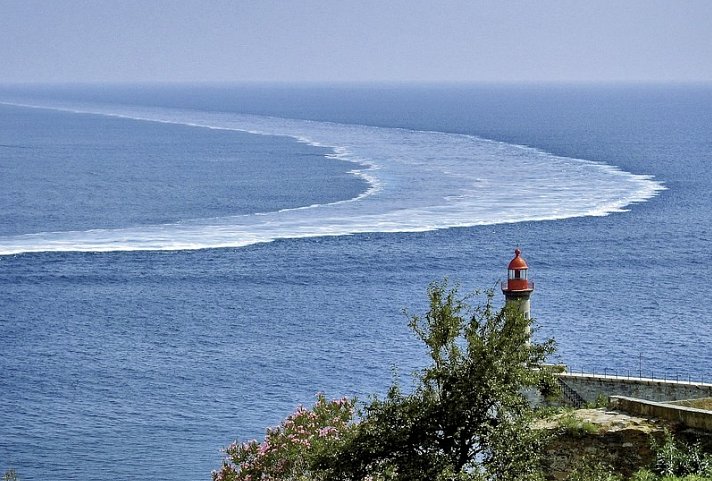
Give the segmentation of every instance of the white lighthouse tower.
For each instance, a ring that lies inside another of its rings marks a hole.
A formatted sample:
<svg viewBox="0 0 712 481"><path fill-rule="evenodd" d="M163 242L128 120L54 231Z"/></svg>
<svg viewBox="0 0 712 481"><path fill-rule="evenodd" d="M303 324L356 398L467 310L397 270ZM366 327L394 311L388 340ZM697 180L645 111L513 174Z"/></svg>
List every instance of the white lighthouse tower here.
<svg viewBox="0 0 712 481"><path fill-rule="evenodd" d="M530 319L531 309L530 302L530 298L534 288L534 283L528 279L528 266L525 260L521 256L521 250L517 248L515 251L515 256L510 262L508 268L508 280L501 283L502 292L504 293L507 305L514 305L523 314L526 319Z"/></svg>

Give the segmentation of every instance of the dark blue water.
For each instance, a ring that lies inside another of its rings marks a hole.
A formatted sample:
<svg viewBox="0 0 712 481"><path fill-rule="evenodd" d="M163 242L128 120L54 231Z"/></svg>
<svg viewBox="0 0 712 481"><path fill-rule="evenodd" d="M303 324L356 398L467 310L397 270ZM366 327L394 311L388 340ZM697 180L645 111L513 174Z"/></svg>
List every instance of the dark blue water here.
<svg viewBox="0 0 712 481"><path fill-rule="evenodd" d="M330 150L306 145L285 137L270 137L149 122L128 122L122 119L4 106L0 106L0 153L2 157L3 181L0 193L0 235L25 234L49 231L80 230L166 223L189 219L258 212L269 212L290 207L352 198L367 187L346 172L351 164L324 160Z"/></svg>
<svg viewBox="0 0 712 481"><path fill-rule="evenodd" d="M283 240L241 248L170 252L40 253L0 257L0 470L13 465L23 479L206 479L219 464L220 448L236 438L254 438L320 389L333 396L384 391L394 364L405 372L423 363L422 351L408 331L401 309L423 310L426 283L449 275L467 290L492 286L502 278L513 247L520 244L538 284L531 303L542 337L557 337L560 359L578 369L613 369L712 377L712 321L703 290L712 283L709 261L712 141L712 89L700 87L242 87L45 91L66 98L227 111L463 133L537 147L556 154L605 162L639 174L652 174L669 188L652 199L610 216L449 229L423 233L362 235ZM160 222L280 209L351 198L364 190L363 181L347 174L353 166L325 157L325 150L286 139L92 116L1 107L0 132L0 235Z"/></svg>

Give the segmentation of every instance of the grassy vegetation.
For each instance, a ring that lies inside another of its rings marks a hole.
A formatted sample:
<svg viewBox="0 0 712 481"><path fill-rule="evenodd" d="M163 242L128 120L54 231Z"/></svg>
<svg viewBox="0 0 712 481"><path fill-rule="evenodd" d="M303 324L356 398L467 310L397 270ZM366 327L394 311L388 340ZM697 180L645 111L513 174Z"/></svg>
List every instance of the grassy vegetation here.
<svg viewBox="0 0 712 481"><path fill-rule="evenodd" d="M598 433L600 428L599 426L587 420L576 417L574 411L563 413L557 420L559 428L563 431L574 436L579 437Z"/></svg>
<svg viewBox="0 0 712 481"><path fill-rule="evenodd" d="M676 402L677 405L712 411L712 398L706 398L702 399L698 399L685 401L680 401Z"/></svg>

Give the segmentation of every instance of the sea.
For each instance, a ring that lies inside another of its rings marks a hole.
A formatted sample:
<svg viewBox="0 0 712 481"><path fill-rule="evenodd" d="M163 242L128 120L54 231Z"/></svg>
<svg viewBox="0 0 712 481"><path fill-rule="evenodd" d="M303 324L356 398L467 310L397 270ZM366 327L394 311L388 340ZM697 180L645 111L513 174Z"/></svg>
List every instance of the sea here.
<svg viewBox="0 0 712 481"><path fill-rule="evenodd" d="M712 315L710 311L712 216L712 85L277 84L111 85L0 86L0 472L13 467L22 480L209 480L230 441L259 439L299 404L311 405L317 392L329 397L382 395L394 379L408 387L412 372L427 365L426 352L408 328L408 316L426 312L428 284L446 280L463 294L494 289L497 303L504 303L498 288L516 246L521 249L536 285L531 301L536 340L555 338L558 348L553 360L576 371L712 381Z"/></svg>

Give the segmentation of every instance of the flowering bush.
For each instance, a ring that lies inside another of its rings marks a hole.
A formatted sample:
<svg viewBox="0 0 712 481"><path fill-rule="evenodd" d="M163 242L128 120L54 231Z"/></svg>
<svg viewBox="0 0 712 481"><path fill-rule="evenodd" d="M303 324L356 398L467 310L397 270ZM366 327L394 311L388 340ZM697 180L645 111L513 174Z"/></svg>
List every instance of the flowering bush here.
<svg viewBox="0 0 712 481"><path fill-rule="evenodd" d="M213 473L213 481L476 481L541 481L538 434L532 430L531 407L523 393L529 388L554 383L553 373L545 364L546 357L555 350L553 340L537 343L530 341L530 321L513 305L498 311L493 305L494 291L487 291L482 304L472 307L445 281L431 284L428 290L430 309L424 316L412 316L410 327L427 348L433 364L415 374L412 392L404 394L395 382L384 398L375 397L363 407L358 422L354 421L354 401L345 399L327 402L323 395L318 395L316 404L309 410L300 407L278 427L268 430L264 442L235 443L226 449L227 457L221 469Z"/></svg>
<svg viewBox="0 0 712 481"><path fill-rule="evenodd" d="M310 462L316 454L322 452L337 441L352 427L355 400L346 398L328 401L323 394L318 394L315 405L310 409L306 409L301 405L277 427L267 429L264 441L260 443L255 440L241 443L235 442L225 449L226 457L221 468L211 474L214 481L262 481L273 480L288 481L317 480L320 476L311 469Z"/></svg>

